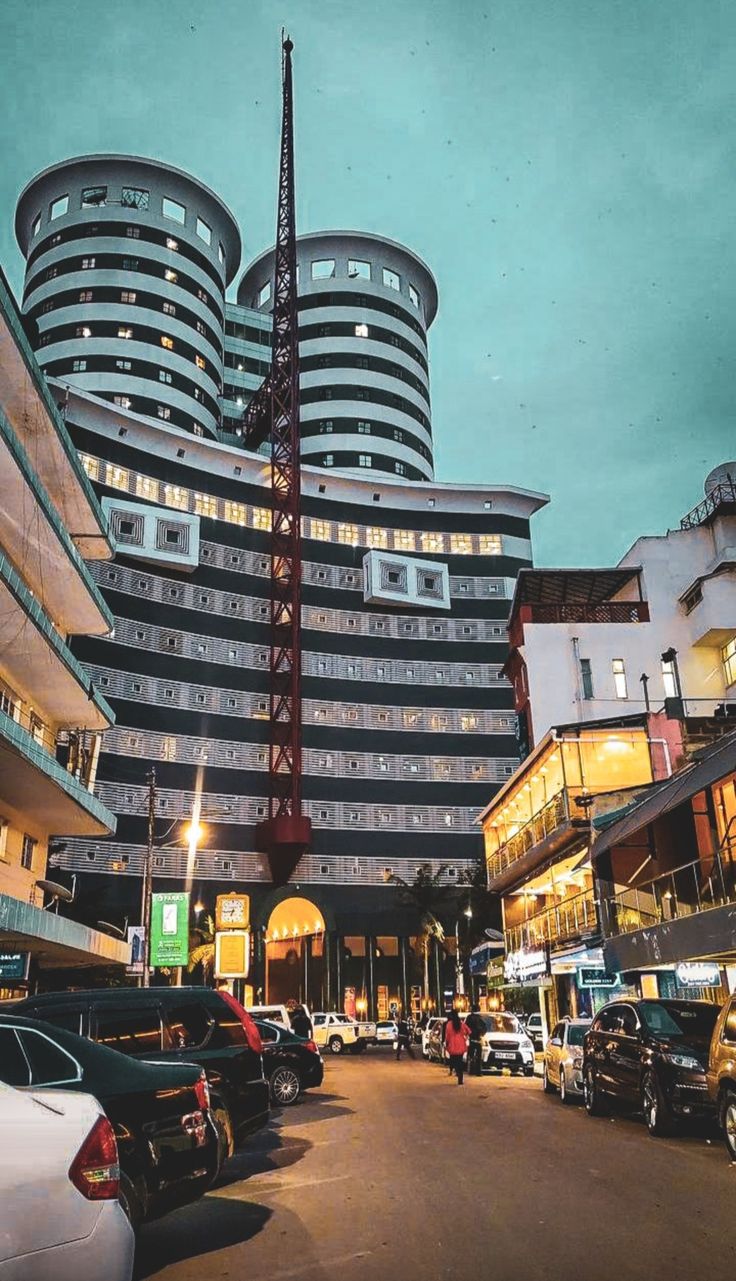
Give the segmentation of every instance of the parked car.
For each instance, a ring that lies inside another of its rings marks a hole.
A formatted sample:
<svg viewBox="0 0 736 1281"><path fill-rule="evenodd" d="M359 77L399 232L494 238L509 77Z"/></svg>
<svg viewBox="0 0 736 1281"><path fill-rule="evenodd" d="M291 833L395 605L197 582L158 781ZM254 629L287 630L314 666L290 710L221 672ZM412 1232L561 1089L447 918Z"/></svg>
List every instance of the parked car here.
<svg viewBox="0 0 736 1281"><path fill-rule="evenodd" d="M598 1012L584 1041L583 1081L585 1108L591 1116L603 1114L614 1099L641 1109L650 1133L657 1136L670 1133L679 1118L712 1115L714 1105L709 1098L706 1080L706 1067L711 1040L718 1015L718 1007L705 1002L687 1000L634 1000L611 1002Z"/></svg>
<svg viewBox="0 0 736 1281"><path fill-rule="evenodd" d="M398 1023L394 1020L379 1020L376 1024L376 1035L374 1043L379 1046L383 1046L387 1045L392 1046L398 1038Z"/></svg>
<svg viewBox="0 0 736 1281"><path fill-rule="evenodd" d="M448 1058L445 1048L444 1037L444 1031L447 1020L445 1017L435 1017L430 1022L432 1026L428 1025L427 1048L427 1059L431 1062L446 1063Z"/></svg>
<svg viewBox="0 0 736 1281"><path fill-rule="evenodd" d="M485 1025L485 1031L481 1037L481 1070L487 1070L508 1068L515 1074L534 1075L534 1047L532 1041L520 1024L515 1015L503 1012L479 1014Z"/></svg>
<svg viewBox="0 0 736 1281"><path fill-rule="evenodd" d="M304 1090L322 1085L324 1073L324 1067L318 1046L313 1040L306 1040L280 1024L257 1019L256 1023L263 1045L264 1072L269 1082L272 1104L280 1106L287 1106L296 1103Z"/></svg>
<svg viewBox="0 0 736 1281"><path fill-rule="evenodd" d="M444 1024L445 1020L441 1017L435 1016L431 1016L428 1020L425 1027L421 1031L421 1044L423 1057L429 1058L429 1037L434 1027L439 1023Z"/></svg>
<svg viewBox="0 0 736 1281"><path fill-rule="evenodd" d="M546 1045L543 1066L543 1088L546 1093L554 1093L558 1090L561 1103L566 1104L583 1094L583 1049L584 1037L591 1024L590 1019L566 1019L556 1025Z"/></svg>
<svg viewBox="0 0 736 1281"><path fill-rule="evenodd" d="M198 1198L208 1189L218 1170L218 1136L209 1111L209 1091L203 1070L193 1064L136 1062L122 1054L46 1023L13 1013L0 1016L0 1080L19 1089L33 1090L44 1087L95 1095L114 1127L120 1162L120 1199L133 1225Z"/></svg>
<svg viewBox="0 0 736 1281"><path fill-rule="evenodd" d="M527 1016L525 1020L524 1025L527 1036L531 1039L536 1050L544 1050L544 1025L541 1012L534 1012Z"/></svg>
<svg viewBox="0 0 736 1281"><path fill-rule="evenodd" d="M269 1116L269 1087L263 1073L261 1040L252 1018L231 994L202 987L154 987L107 989L47 994L26 999L15 1007L20 1012L43 1019L136 1058L197 1064L206 1072L210 1092L212 1114L219 1133L221 1163L243 1144L249 1135L266 1124Z"/></svg>
<svg viewBox="0 0 736 1281"><path fill-rule="evenodd" d="M362 1053L375 1036L376 1029L374 1023L360 1022L343 1013L329 1012L320 1012L312 1014L314 1040L318 1046L325 1047L334 1055L342 1054L347 1050L353 1053Z"/></svg>
<svg viewBox="0 0 736 1281"><path fill-rule="evenodd" d="M0 1276L5 1281L114 1281L131 1281L135 1238L119 1200L119 1171L117 1146L113 1127L97 1101L88 1094L46 1090L24 1093L0 1083L0 1142L6 1159L0 1160Z"/></svg>
<svg viewBox="0 0 736 1281"><path fill-rule="evenodd" d="M716 1106L718 1119L731 1160L736 1161L736 997L732 996L722 1007L713 1031L709 1053L707 1076L707 1084L710 1100Z"/></svg>
<svg viewBox="0 0 736 1281"><path fill-rule="evenodd" d="M289 1029L291 1028L291 1021L289 1013L286 1006L282 1004L280 1005L270 1005L252 1006L248 1007L248 1012L254 1020L265 1020L272 1023L278 1023Z"/></svg>

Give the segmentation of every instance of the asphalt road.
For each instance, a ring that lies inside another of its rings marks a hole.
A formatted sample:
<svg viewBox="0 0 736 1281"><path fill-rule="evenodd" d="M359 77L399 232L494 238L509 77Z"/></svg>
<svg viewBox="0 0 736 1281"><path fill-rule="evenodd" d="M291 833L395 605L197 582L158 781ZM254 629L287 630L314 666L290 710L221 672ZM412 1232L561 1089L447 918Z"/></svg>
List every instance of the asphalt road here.
<svg viewBox="0 0 736 1281"><path fill-rule="evenodd" d="M593 1120L578 1106L568 1108L542 1093L540 1081L505 1077L468 1078L462 1089L438 1066L404 1060L396 1064L389 1050L374 1050L362 1057L327 1061L324 1086L293 1108L274 1113L270 1127L229 1163L219 1184L201 1201L143 1229L136 1276L171 1281L345 1281L492 1281L733 1281L736 1276L736 1167L729 1164L723 1144L699 1131L672 1139L651 1139L640 1120L624 1116Z"/></svg>

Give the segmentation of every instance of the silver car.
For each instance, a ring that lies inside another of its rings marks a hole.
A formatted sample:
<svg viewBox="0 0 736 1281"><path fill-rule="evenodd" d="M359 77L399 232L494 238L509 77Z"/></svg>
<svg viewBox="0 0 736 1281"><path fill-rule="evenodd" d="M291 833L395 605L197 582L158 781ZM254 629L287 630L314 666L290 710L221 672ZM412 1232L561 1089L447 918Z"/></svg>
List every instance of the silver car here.
<svg viewBox="0 0 736 1281"><path fill-rule="evenodd" d="M583 1080L582 1073L584 1036L591 1024L590 1019L565 1019L556 1025L545 1047L543 1067L543 1087L545 1092L550 1094L559 1091L560 1099L564 1104L583 1094Z"/></svg>

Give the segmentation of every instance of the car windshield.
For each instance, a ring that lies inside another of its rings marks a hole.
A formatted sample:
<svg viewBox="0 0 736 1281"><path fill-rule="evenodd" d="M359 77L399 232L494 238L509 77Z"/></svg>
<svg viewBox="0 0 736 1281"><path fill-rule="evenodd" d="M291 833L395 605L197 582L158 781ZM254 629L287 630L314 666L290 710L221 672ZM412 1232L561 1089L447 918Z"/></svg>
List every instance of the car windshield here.
<svg viewBox="0 0 736 1281"><path fill-rule="evenodd" d="M498 1033L508 1033L519 1034L521 1030L519 1023L515 1016L508 1014L483 1015L483 1017L487 1032Z"/></svg>
<svg viewBox="0 0 736 1281"><path fill-rule="evenodd" d="M644 1001L639 1004L639 1011L647 1027L651 1032L669 1039L710 1038L719 1012L718 1006L701 1003L685 1003Z"/></svg>
<svg viewBox="0 0 736 1281"><path fill-rule="evenodd" d="M590 1025L587 1024L583 1025L569 1025L567 1040L569 1045L576 1046L582 1046L583 1044L585 1035Z"/></svg>

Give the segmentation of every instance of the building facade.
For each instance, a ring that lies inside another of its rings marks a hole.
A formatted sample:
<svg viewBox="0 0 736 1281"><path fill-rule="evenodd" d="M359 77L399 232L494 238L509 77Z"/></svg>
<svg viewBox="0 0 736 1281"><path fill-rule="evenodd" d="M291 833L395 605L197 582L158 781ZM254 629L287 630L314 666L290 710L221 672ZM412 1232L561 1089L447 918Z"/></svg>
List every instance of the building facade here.
<svg viewBox="0 0 736 1281"><path fill-rule="evenodd" d="M51 901L46 880L49 837L58 831L93 839L108 836L115 828L115 817L94 792L101 734L114 720L111 708L72 652L68 638L83 633L105 635L112 626L112 617L88 567L113 556L103 515L26 340L19 314L5 282L0 276L0 464L3 480L0 513L0 997L35 980L42 968L62 964L74 966L124 962L126 946L42 909Z"/></svg>
<svg viewBox="0 0 736 1281"><path fill-rule="evenodd" d="M416 922L391 877L412 881L421 865L440 872L447 887L460 886L481 853L475 814L518 763L512 690L502 671L507 655L507 617L516 574L531 562L530 519L547 498L512 486L450 486L433 482L427 370L390 336L412 342L426 362L426 330L437 307L431 276L411 252L374 237L332 233L300 240L301 279L310 278L302 303L302 381L306 422L324 422L323 392L341 387L333 421L332 464L317 427L303 471L304 794L315 842L284 892L270 886L267 859L256 848L255 829L266 813L269 643L269 465L263 456L245 451L237 436L238 413L261 379L266 357L268 260L260 259L243 277L237 306L228 307L211 349L225 351L222 419L178 421L147 404L137 368L105 370L114 384L73 367L84 355L64 353L72 367L48 369L51 389L109 521L116 559L90 568L114 616L114 634L77 642L76 653L116 712L116 725L104 738L97 793L119 818L115 840L69 839L58 862L81 878L88 904L104 903L106 913L137 920L147 829L148 776L156 768L157 843L153 866L157 885L189 889L205 915L218 892L236 887L251 894L255 947L252 987L272 999L289 995L341 1006L346 990L362 992L369 1012L379 1013L389 996L408 1004L413 994ZM203 219L224 248L227 274L238 256L219 201L186 176L156 165L158 187L147 162L130 159L125 188L149 192L147 204L114 209L122 241L142 241L165 225L164 202L174 198L184 209L176 253L192 249L191 219ZM52 240L70 218L66 253L77 253L78 222L87 162L74 161L34 180L21 198L18 241L30 248L34 282L58 253ZM382 366L320 365L322 354L341 353L352 362L367 343L373 361L396 349L395 368L415 369L424 390L387 391L404 379ZM410 415L384 398L395 394L425 407L417 438L429 455L393 435ZM362 465L361 406L368 403L385 436ZM89 299L70 306L75 335L106 265L83 267ZM114 195L122 158L112 157L110 169L95 157L94 183ZM67 192L70 208L31 234L37 214ZM204 833L197 849L187 848L184 829L196 811ZM153 386L169 368L169 348L163 344L160 364L143 376ZM433 962L433 999L441 1000L444 960ZM355 264L365 300L348 303ZM334 276L312 277L313 264L334 261ZM312 334L321 324L352 327L353 333ZM26 309L38 308L37 290L26 287ZM383 268L399 276L399 287L384 281ZM55 354L51 341L39 347L44 359ZM118 279L121 295L139 284Z"/></svg>

